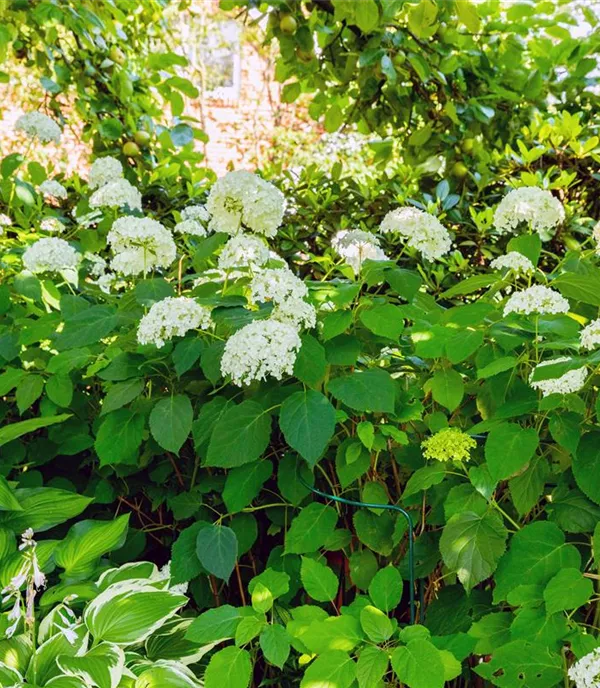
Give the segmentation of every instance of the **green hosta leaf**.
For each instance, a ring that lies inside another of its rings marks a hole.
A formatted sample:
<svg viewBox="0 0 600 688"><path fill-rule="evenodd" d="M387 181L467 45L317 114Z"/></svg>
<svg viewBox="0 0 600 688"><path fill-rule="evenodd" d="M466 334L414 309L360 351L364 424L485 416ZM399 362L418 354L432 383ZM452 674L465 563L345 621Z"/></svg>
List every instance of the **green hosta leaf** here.
<svg viewBox="0 0 600 688"><path fill-rule="evenodd" d="M154 663L151 667L140 674L133 688L175 688L203 688L203 684L197 679L190 669L182 663L173 661L159 661Z"/></svg>
<svg viewBox="0 0 600 688"><path fill-rule="evenodd" d="M63 331L56 336L55 343L56 348L61 351L68 349L84 347L95 343L108 336L118 326L118 318L116 309L110 306L96 305L85 309L75 314L66 321Z"/></svg>
<svg viewBox="0 0 600 688"><path fill-rule="evenodd" d="M194 619L187 631L185 637L191 641L200 644L206 644L233 638L237 627L242 617L241 611L233 606L227 604L217 608L210 609Z"/></svg>
<svg viewBox="0 0 600 688"><path fill-rule="evenodd" d="M102 466L121 463L136 465L138 458L138 451L143 439L145 420L143 415L135 413L127 409L119 409L106 415L104 420L98 431L94 445Z"/></svg>
<svg viewBox="0 0 600 688"><path fill-rule="evenodd" d="M291 395L282 404L279 420L280 427L288 444L297 451L313 467L322 455L333 435L336 422L335 409L324 395L314 390L306 390Z"/></svg>
<svg viewBox="0 0 600 688"><path fill-rule="evenodd" d="M55 562L64 569L69 576L76 576L86 572L93 563L102 555L122 547L126 538L129 518L129 514L125 514L111 521L102 521L84 520L72 526L67 535L56 548L54 554Z"/></svg>
<svg viewBox="0 0 600 688"><path fill-rule="evenodd" d="M56 661L58 657L75 656L85 649L87 642L87 629L82 624L74 628L75 637L70 641L61 633L57 633L41 644L36 650L35 657L30 662L26 675L26 683L42 686L61 673Z"/></svg>
<svg viewBox="0 0 600 688"><path fill-rule="evenodd" d="M204 684L205 688L223 688L225 685L228 688L248 688L251 679L252 671L252 664L250 656L246 650L231 646L223 649L213 655L208 665L204 675Z"/></svg>
<svg viewBox="0 0 600 688"><path fill-rule="evenodd" d="M112 385L108 391L102 402L102 407L100 415L105 415L126 405L138 397L142 392L145 386L144 379L133 379L128 380Z"/></svg>
<svg viewBox="0 0 600 688"><path fill-rule="evenodd" d="M403 585L401 576L399 572L395 567L391 565L381 569L376 573L368 587L369 595L375 606L385 612L390 612L399 604L402 594Z"/></svg>
<svg viewBox="0 0 600 688"><path fill-rule="evenodd" d="M332 507L314 502L302 509L292 522L287 534L285 547L286 553L293 553L300 554L314 552L323 546L334 530L337 522L337 512Z"/></svg>
<svg viewBox="0 0 600 688"><path fill-rule="evenodd" d="M71 404L74 389L72 381L68 375L53 375L47 380L45 388L46 393L49 399L54 402L57 406L65 408Z"/></svg>
<svg viewBox="0 0 600 688"><path fill-rule="evenodd" d="M117 688L121 680L125 664L125 656L123 650L116 645L108 643L101 643L81 656L58 655L57 663L62 672L68 675L78 677L91 684L108 688Z"/></svg>
<svg viewBox="0 0 600 688"><path fill-rule="evenodd" d="M230 468L252 462L259 458L268 445L271 433L271 418L258 403L251 401L245 401L238 405L229 407L220 417L216 423L210 439L205 465L226 468Z"/></svg>
<svg viewBox="0 0 600 688"><path fill-rule="evenodd" d="M310 597L319 602L331 602L336 596L339 584L338 578L330 568L320 562L306 557L302 557L301 572L302 585Z"/></svg>
<svg viewBox="0 0 600 688"><path fill-rule="evenodd" d="M452 369L444 369L436 372L431 380L431 391L434 400L452 412L458 407L464 395L464 384L461 375L456 371Z"/></svg>
<svg viewBox="0 0 600 688"><path fill-rule="evenodd" d="M233 530L224 526L214 524L199 531L196 541L196 551L199 561L205 569L217 577L227 581L233 570L238 556L238 540Z"/></svg>
<svg viewBox="0 0 600 688"><path fill-rule="evenodd" d="M548 583L543 594L547 613L552 614L559 611L575 609L586 605L594 592L593 586L591 581L583 576L579 570L574 568L565 568L558 572Z"/></svg>
<svg viewBox="0 0 600 688"><path fill-rule="evenodd" d="M490 512L482 515L472 512L463 512L452 517L445 526L440 542L440 550L445 563L451 570L456 571L467 592L480 582L488 578L495 570L499 560L505 550L505 544L508 534L499 515Z"/></svg>
<svg viewBox="0 0 600 688"><path fill-rule="evenodd" d="M532 428L523 428L517 424L506 422L492 428L488 435L485 446L485 457L492 479L498 481L512 476L525 466L533 458L539 443L538 433Z"/></svg>
<svg viewBox="0 0 600 688"><path fill-rule="evenodd" d="M399 680L410 688L443 688L445 681L444 665L439 651L432 643L425 639L415 639L408 642L406 646L396 648L392 654L391 661L393 669Z"/></svg>
<svg viewBox="0 0 600 688"><path fill-rule="evenodd" d="M350 688L356 677L356 665L352 658L345 652L338 650L332 650L323 653L314 660L308 667L300 684L300 688L315 688L331 686L337 688Z"/></svg>
<svg viewBox="0 0 600 688"><path fill-rule="evenodd" d="M22 511L23 508L15 496L13 491L8 484L4 477L0 476L0 511Z"/></svg>
<svg viewBox="0 0 600 688"><path fill-rule="evenodd" d="M364 326L376 335L397 341L404 328L404 317L401 309L396 306L389 304L375 306L361 312L360 319Z"/></svg>
<svg viewBox="0 0 600 688"><path fill-rule="evenodd" d="M359 372L355 372L330 380L328 387L329 393L347 406L355 410L376 412L393 413L395 401L395 388L394 381L387 372L381 369L371 369Z"/></svg>
<svg viewBox="0 0 600 688"><path fill-rule="evenodd" d="M393 635L394 628L390 620L385 613L373 606L367 605L360 610L360 619L361 625L366 635L371 641L379 644L387 641Z"/></svg>
<svg viewBox="0 0 600 688"><path fill-rule="evenodd" d="M43 532L80 514L94 499L86 497L61 489L40 487L42 488L25 488L15 490L14 495L22 507L22 511L0 512L0 524L18 533L24 532L27 528L31 528L36 532Z"/></svg>
<svg viewBox="0 0 600 688"><path fill-rule="evenodd" d="M531 585L546 585L553 576L563 568L580 568L581 560L578 550L572 545L566 544L563 532L553 523L545 521L537 521L527 525L513 535L508 552L504 554L498 566L495 578L494 602L504 601L509 593L524 582Z"/></svg>
<svg viewBox="0 0 600 688"><path fill-rule="evenodd" d="M584 494L597 504L600 504L600 471L598 471L598 462L600 459L600 432L595 431L583 435L573 459L573 463L572 468L576 483Z"/></svg>
<svg viewBox="0 0 600 688"><path fill-rule="evenodd" d="M251 503L257 496L264 483L268 480L271 475L273 470L273 466L271 462L263 459L249 464L232 469L228 472L223 493L223 499L229 513L234 513L240 511Z"/></svg>
<svg viewBox="0 0 600 688"><path fill-rule="evenodd" d="M188 396L184 395L175 395L159 400L153 408L149 419L150 429L154 438L162 448L177 454L188 437L192 429L193 415L192 405Z"/></svg>
<svg viewBox="0 0 600 688"><path fill-rule="evenodd" d="M387 652L378 647L366 645L361 651L357 663L357 677L359 688L377 688L383 684L381 682L388 669L389 659Z"/></svg>
<svg viewBox="0 0 600 688"><path fill-rule="evenodd" d="M159 628L189 601L186 596L167 590L159 590L151 586L141 586L137 581L123 587L110 586L105 590L88 605L84 613L84 623L96 642L100 640L121 645L134 645L142 642Z"/></svg>
<svg viewBox="0 0 600 688"><path fill-rule="evenodd" d="M289 656L290 650L290 639L288 634L282 626L275 624L266 626L262 631L259 640L261 649L266 660L270 663L282 669Z"/></svg>
<svg viewBox="0 0 600 688"><path fill-rule="evenodd" d="M527 686L527 688L548 688L557 684L562 681L563 677L562 659L560 654L551 652L546 645L530 642L526 640L516 640L501 647L493 653L491 661L478 664L474 671L497 686L508 688L515 686Z"/></svg>

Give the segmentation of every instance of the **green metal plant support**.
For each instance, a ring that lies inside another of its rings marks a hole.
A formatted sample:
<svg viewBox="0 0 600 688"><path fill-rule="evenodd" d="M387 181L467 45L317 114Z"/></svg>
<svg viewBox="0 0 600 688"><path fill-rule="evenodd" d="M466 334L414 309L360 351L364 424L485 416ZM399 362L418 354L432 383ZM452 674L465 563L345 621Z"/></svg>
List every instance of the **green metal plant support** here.
<svg viewBox="0 0 600 688"><path fill-rule="evenodd" d="M414 624L416 616L415 593L414 554L413 529L413 523L411 515L404 509L396 505L369 503L347 499L323 492L313 487L303 479L301 475L297 474L298 478L303 485L314 493L324 498L347 505L358 507L385 509L398 512L402 514L406 520L408 527L408 551L409 583L410 587L409 591L410 607L410 623Z"/></svg>

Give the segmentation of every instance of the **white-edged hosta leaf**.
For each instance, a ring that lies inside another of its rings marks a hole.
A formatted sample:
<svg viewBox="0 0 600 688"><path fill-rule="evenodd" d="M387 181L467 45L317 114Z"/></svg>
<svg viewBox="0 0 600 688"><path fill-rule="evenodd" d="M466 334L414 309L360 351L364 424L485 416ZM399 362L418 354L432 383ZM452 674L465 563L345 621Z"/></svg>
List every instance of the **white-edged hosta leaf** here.
<svg viewBox="0 0 600 688"><path fill-rule="evenodd" d="M188 668L180 662L160 660L154 663L153 666L140 674L132 688L202 688L202 684Z"/></svg>
<svg viewBox="0 0 600 688"><path fill-rule="evenodd" d="M121 680L125 663L125 656L123 650L115 644L107 643L101 643L83 655L79 656L60 655L57 659L57 663L64 674L81 678L88 683L106 688L117 688Z"/></svg>
<svg viewBox="0 0 600 688"><path fill-rule="evenodd" d="M89 635L85 626L82 624L73 629L76 638L68 640L63 633L59 632L52 636L38 647L30 662L26 675L26 682L40 686L45 685L50 679L61 674L56 661L58 656L74 656L85 651L88 644Z"/></svg>

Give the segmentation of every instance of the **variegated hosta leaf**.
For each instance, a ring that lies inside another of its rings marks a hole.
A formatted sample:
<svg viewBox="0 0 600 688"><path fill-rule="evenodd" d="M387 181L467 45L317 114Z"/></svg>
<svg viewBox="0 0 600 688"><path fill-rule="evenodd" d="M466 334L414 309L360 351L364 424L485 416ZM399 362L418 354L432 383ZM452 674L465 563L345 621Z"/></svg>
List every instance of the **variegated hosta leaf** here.
<svg viewBox="0 0 600 688"><path fill-rule="evenodd" d="M83 655L74 657L62 656L57 659L58 665L64 674L81 678L86 682L92 685L96 685L102 688L117 688L121 680L125 662L124 652L116 645L108 643L101 643Z"/></svg>
<svg viewBox="0 0 600 688"><path fill-rule="evenodd" d="M108 588L90 603L84 612L84 622L96 641L101 640L124 646L140 643L157 630L182 607L188 602L187 597L165 590L158 590L150 585L144 585L140 581L131 583L118 583Z"/></svg>
<svg viewBox="0 0 600 688"><path fill-rule="evenodd" d="M12 578L16 576L21 571L24 561L23 552L17 551L2 560L0 567L0 584L3 588L8 585ZM43 571L50 561L55 548L58 542L57 540L45 540L37 544L36 551L39 566Z"/></svg>
<svg viewBox="0 0 600 688"><path fill-rule="evenodd" d="M20 685L22 681L22 677L19 672L15 669L10 667L3 663L0 663L0 685L7 688L12 688Z"/></svg>
<svg viewBox="0 0 600 688"><path fill-rule="evenodd" d="M21 634L0 641L0 664L23 674L26 670L33 650L30 638L26 634ZM4 685L1 676L0 677L0 685Z"/></svg>
<svg viewBox="0 0 600 688"><path fill-rule="evenodd" d="M156 566L150 562L132 562L123 565L117 568L113 568L103 572L97 582L97 585L100 591L104 591L111 585L121 582L137 580L146 580L156 577L158 571Z"/></svg>
<svg viewBox="0 0 600 688"><path fill-rule="evenodd" d="M39 646L30 661L26 676L26 682L41 686L53 678L61 674L56 661L59 655L73 656L86 650L89 636L85 625L79 625L73 629L74 635L71 641L61 632L57 633Z"/></svg>
<svg viewBox="0 0 600 688"><path fill-rule="evenodd" d="M179 662L162 661L158 661L150 668L144 671L139 676L135 684L135 688L165 688L167 685L170 688L201 688L202 684L188 668Z"/></svg>
<svg viewBox="0 0 600 688"><path fill-rule="evenodd" d="M177 617L166 622L159 631L148 638L145 647L147 656L151 661L164 660L176 660L186 665L194 663L211 650L212 646L193 642L185 637L186 631L194 620L190 618L181 619Z"/></svg>
<svg viewBox="0 0 600 688"><path fill-rule="evenodd" d="M89 688L89 684L87 684L81 679L77 677L73 676L59 676L50 680L45 686L45 688Z"/></svg>

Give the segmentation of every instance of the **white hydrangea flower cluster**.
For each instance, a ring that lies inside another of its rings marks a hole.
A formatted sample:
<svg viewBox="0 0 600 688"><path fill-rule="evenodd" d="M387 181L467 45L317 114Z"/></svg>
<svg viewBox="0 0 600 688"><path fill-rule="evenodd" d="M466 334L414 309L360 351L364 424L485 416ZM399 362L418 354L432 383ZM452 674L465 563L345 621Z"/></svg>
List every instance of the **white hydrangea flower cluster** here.
<svg viewBox="0 0 600 688"><path fill-rule="evenodd" d="M551 288L541 285L534 285L524 290L513 293L509 298L504 307L504 317L511 313L528 314L536 313L539 314L555 314L568 313L570 308L568 300L555 290Z"/></svg>
<svg viewBox="0 0 600 688"><path fill-rule="evenodd" d="M292 324L271 319L254 321L239 330L227 340L221 363L221 371L224 376L231 375L232 382L239 386L250 384L253 380L263 380L269 375L280 381L284 375L292 374L297 354L301 346L300 334Z"/></svg>
<svg viewBox="0 0 600 688"><path fill-rule="evenodd" d="M47 272L58 272L68 270L77 270L81 257L80 255L69 243L62 239L55 237L41 238L25 250L22 258L23 264L26 269L35 274Z"/></svg>
<svg viewBox="0 0 600 688"><path fill-rule="evenodd" d="M181 215L182 221L194 220L200 222L208 222L210 219L210 215L205 206L200 204L195 204L186 207L181 211Z"/></svg>
<svg viewBox="0 0 600 688"><path fill-rule="evenodd" d="M575 682L577 688L598 688L600 685L600 648L596 648L583 657L569 668L568 673L568 677Z"/></svg>
<svg viewBox="0 0 600 688"><path fill-rule="evenodd" d="M520 223L526 223L545 240L549 239L552 234L551 230L564 221L565 213L563 206L549 191L534 187L522 187L512 190L503 198L496 209L494 216L494 227L501 233L514 232Z"/></svg>
<svg viewBox="0 0 600 688"><path fill-rule="evenodd" d="M368 259L376 261L381 261L389 259L380 247L379 239L374 235L368 232L361 230L341 230L332 238L332 247L344 260L353 270L355 274L359 274L363 262Z"/></svg>
<svg viewBox="0 0 600 688"><path fill-rule="evenodd" d="M245 228L255 233L268 237L274 237L282 221L285 208L285 197L275 186L256 175L243 170L230 172L216 182L211 189L205 206L211 216L209 226L210 231L221 232L236 235Z"/></svg>
<svg viewBox="0 0 600 688"><path fill-rule="evenodd" d="M119 160L110 156L104 156L96 159L91 166L89 175L88 184L91 189L96 189L110 182L114 181L123 177L123 166Z"/></svg>
<svg viewBox="0 0 600 688"><path fill-rule="evenodd" d="M569 371L557 378L535 381L532 380L534 372L531 373L529 381L532 388L539 389L544 397L554 394L567 394L577 392L584 386L587 375L586 367L581 367ZM537 364L539 365L535 368L568 361L569 357L560 357Z"/></svg>
<svg viewBox="0 0 600 688"><path fill-rule="evenodd" d="M107 241L115 255L111 262L111 268L115 271L124 275L137 275L141 273L146 273L155 268L168 268L176 258L176 246L173 240L171 232L160 223L149 218L124 217L116 220L107 236Z"/></svg>
<svg viewBox="0 0 600 688"><path fill-rule="evenodd" d="M84 259L88 262L89 266L89 273L93 276L99 278L105 274L107 270L108 265L106 260L100 256L96 254L87 251L84 255Z"/></svg>
<svg viewBox="0 0 600 688"><path fill-rule="evenodd" d="M254 302L273 302L274 306L271 318L282 322L286 322L297 327L314 327L316 323L316 312L313 306L304 300L308 294L308 290L303 281L294 275L292 271L286 268L279 268L260 270L253 278L250 285L250 299Z"/></svg>
<svg viewBox="0 0 600 688"><path fill-rule="evenodd" d="M91 196L89 200L90 207L95 208L107 207L116 208L122 208L127 207L132 210L141 210L142 206L142 196L138 189L131 184L124 178L120 178L109 182L98 188Z"/></svg>
<svg viewBox="0 0 600 688"><path fill-rule="evenodd" d="M171 581L171 561L169 561L160 569L157 575L158 580L168 580L168 589L177 594L183 595L187 593L189 585L188 583L172 584Z"/></svg>
<svg viewBox="0 0 600 688"><path fill-rule="evenodd" d="M64 232L66 228L64 224L57 218L48 216L43 219L40 224L40 230L51 233L60 233Z"/></svg>
<svg viewBox="0 0 600 688"><path fill-rule="evenodd" d="M32 138L37 138L43 143L51 142L60 143L61 135L61 129L57 123L50 117L40 112L34 111L25 114L19 117L15 125L15 129L23 132Z"/></svg>
<svg viewBox="0 0 600 688"><path fill-rule="evenodd" d="M10 217L8 215L4 214L0 214L0 235L1 237L4 233L4 228L12 226L12 221Z"/></svg>
<svg viewBox="0 0 600 688"><path fill-rule="evenodd" d="M266 264L269 260L270 256L270 252L268 247L263 240L258 237L244 234L238 234L230 239L221 250L218 261L218 267L222 270L230 270L244 267L257 268Z"/></svg>
<svg viewBox="0 0 600 688"><path fill-rule="evenodd" d="M183 336L191 329L207 329L212 326L211 309L197 303L194 299L186 297L169 297L153 304L148 312L141 320L137 332L137 339L140 344L153 344L158 348L162 348L168 340L175 336Z"/></svg>
<svg viewBox="0 0 600 688"><path fill-rule="evenodd" d="M420 252L424 258L430 261L437 260L450 251L452 243L449 233L436 217L415 207L410 206L395 209L387 213L380 226L379 231L384 234L390 233L399 234L406 242L408 246Z"/></svg>
<svg viewBox="0 0 600 688"><path fill-rule="evenodd" d="M600 317L590 323L580 331L580 345L582 348L590 350L595 349L600 345Z"/></svg>
<svg viewBox="0 0 600 688"><path fill-rule="evenodd" d="M498 257L491 261L491 267L496 270L506 269L514 271L517 274L529 274L535 272L535 267L531 261L524 255L516 251L511 251L506 254Z"/></svg>
<svg viewBox="0 0 600 688"><path fill-rule="evenodd" d="M207 236L209 232L205 225L210 219L210 215L204 205L198 204L188 206L181 211L181 221L175 225L174 231L179 233L203 237Z"/></svg>
<svg viewBox="0 0 600 688"><path fill-rule="evenodd" d="M66 188L56 180L45 180L38 188L43 195L58 199L66 199L68 195Z"/></svg>
<svg viewBox="0 0 600 688"><path fill-rule="evenodd" d="M175 224L174 231L181 234L193 235L194 236L204 237L208 235L207 229L199 222L194 219L187 219Z"/></svg>

